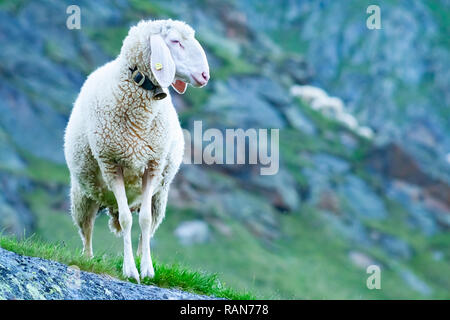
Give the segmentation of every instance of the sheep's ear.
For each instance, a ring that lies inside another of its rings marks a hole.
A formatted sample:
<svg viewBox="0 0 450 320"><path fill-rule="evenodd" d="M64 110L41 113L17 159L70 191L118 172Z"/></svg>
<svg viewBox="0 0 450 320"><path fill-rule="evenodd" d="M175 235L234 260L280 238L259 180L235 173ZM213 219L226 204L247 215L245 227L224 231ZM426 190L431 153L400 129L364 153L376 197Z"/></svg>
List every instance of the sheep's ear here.
<svg viewBox="0 0 450 320"><path fill-rule="evenodd" d="M154 75L160 86L166 88L170 86L174 79L176 70L175 64L171 55L170 51L165 42L163 38L159 35L153 35L150 40L151 44L151 69Z"/></svg>
<svg viewBox="0 0 450 320"><path fill-rule="evenodd" d="M186 90L187 86L188 85L184 82L180 80L176 80L176 81L172 83L172 88L173 86L174 90L180 94L184 94Z"/></svg>

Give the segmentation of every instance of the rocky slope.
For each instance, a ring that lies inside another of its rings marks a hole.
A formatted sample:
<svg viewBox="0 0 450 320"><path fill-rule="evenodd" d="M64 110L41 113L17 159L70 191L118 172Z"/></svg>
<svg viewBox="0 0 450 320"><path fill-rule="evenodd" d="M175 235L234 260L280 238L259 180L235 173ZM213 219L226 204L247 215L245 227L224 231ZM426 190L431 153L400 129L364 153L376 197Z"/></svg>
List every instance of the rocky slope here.
<svg viewBox="0 0 450 320"><path fill-rule="evenodd" d="M255 274L240 273L229 278L235 285L254 276L252 284L267 292L280 287L282 297L299 297L299 284L266 277L264 256L283 251L273 259L283 267L294 263L288 271L291 278L300 277L294 271L315 251L337 250L330 244L342 241L338 258L327 262L341 271L357 273L369 263L378 263L394 274L405 293L395 291L386 297L440 297L448 293L450 282L439 271L449 266L450 190L449 92L450 74L445 67L450 61L448 34L449 1L381 1L382 30L372 30L365 28L367 1L263 1L186 1L78 1L82 11L82 30L68 30L65 26L67 1L23 1L0 2L0 152L0 227L18 235L36 232L48 240L69 241L67 234L76 235L68 217L68 176L64 164L62 145L63 130L75 98L85 78L90 72L116 55L129 26L142 18L172 17L187 20L197 31L197 36L206 49L212 72L211 82L204 90L189 90L184 96L172 95L184 128L192 129L195 120L203 120L203 128L280 128L280 170L276 176L260 176L258 167L242 165L184 165L176 179L169 200L174 220L169 220L159 233L161 250L171 252L164 243L175 237L201 266L215 270L214 260L220 261L224 273L234 273L237 267L228 261L202 256L200 245L216 247L210 253L215 257L221 249L234 253L242 270L253 270ZM374 131L373 138L363 137L350 127L291 94L292 86L306 84L323 88L329 95L341 99L344 108L358 123ZM253 260L241 262L241 245L229 243L236 235L243 236L247 244L256 241ZM305 247L314 235L310 230L320 230L324 244L314 249Z"/></svg>
<svg viewBox="0 0 450 320"><path fill-rule="evenodd" d="M140 285L118 280L111 277L81 271L74 266L69 266L56 262L38 258L22 256L0 248L0 300L31 300L123 300L195 300L211 299L211 297L193 294L174 289L165 289L154 286Z"/></svg>

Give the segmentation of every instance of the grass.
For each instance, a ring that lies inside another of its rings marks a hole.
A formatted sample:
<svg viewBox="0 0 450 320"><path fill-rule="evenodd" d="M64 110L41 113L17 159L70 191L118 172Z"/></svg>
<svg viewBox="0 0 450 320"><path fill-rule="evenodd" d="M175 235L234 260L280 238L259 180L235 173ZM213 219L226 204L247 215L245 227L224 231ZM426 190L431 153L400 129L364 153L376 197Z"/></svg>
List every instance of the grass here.
<svg viewBox="0 0 450 320"><path fill-rule="evenodd" d="M94 28L86 28L86 33L92 40L96 41L103 50L107 54L112 57L116 57L120 52L123 40L127 36L129 28L126 26L118 26L116 27L112 27L100 29Z"/></svg>
<svg viewBox="0 0 450 320"><path fill-rule="evenodd" d="M77 251L70 250L63 244L56 244L45 242L34 236L21 240L12 237L0 235L0 247L18 254L52 260L69 265L76 265L82 270L99 274L106 274L122 280L125 280L121 273L122 265L122 257L118 255L114 256L105 254L98 255L91 259L84 257L79 250ZM166 265L154 261L155 275L154 279L144 278L141 282L142 284L151 285L155 285L166 288L175 288L194 293L237 300L245 300L254 299L253 295L247 292L241 293L225 287L221 283L216 274L209 274L202 272L192 271L178 264ZM139 267L140 262L137 258L137 266Z"/></svg>

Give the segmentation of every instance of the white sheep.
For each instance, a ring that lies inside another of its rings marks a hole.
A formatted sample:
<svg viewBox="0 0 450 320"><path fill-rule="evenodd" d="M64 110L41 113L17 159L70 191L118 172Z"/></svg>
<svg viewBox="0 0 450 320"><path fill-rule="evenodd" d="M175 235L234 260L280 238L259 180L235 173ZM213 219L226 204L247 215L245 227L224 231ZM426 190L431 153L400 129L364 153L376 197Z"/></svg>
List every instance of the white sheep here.
<svg viewBox="0 0 450 320"><path fill-rule="evenodd" d="M320 112L324 115L337 121L343 124L359 135L369 139L373 139L374 134L371 128L364 126L360 126L356 118L350 113L346 111L342 99L335 97L330 97L323 89L316 87L307 85L303 86L295 85L290 90L291 95L301 98L303 102L307 103L312 109Z"/></svg>
<svg viewBox="0 0 450 320"><path fill-rule="evenodd" d="M335 116L340 113L344 113L344 105L341 99L337 98L338 97L321 96L321 97L314 99L311 104L311 108L315 110L320 110L324 112L328 113L333 116Z"/></svg>
<svg viewBox="0 0 450 320"><path fill-rule="evenodd" d="M290 91L291 95L300 97L305 103L310 104L316 99L317 99L328 96L326 92L322 89L314 86L306 85L295 85L291 87Z"/></svg>
<svg viewBox="0 0 450 320"><path fill-rule="evenodd" d="M139 275L133 258L131 238L132 215L130 209L140 208L139 221L141 232L138 253L141 257L141 277L154 277L154 272L150 252L150 239L164 217L169 187L181 163L184 150L184 139L177 115L167 88L171 85L179 93L184 93L188 84L201 88L209 81L209 68L205 53L198 41L194 37L194 30L184 22L169 20L142 21L130 29L117 58L94 71L86 80L75 103L65 132L65 155L71 178L71 211L74 221L79 228L85 255L92 257L92 236L94 221L99 208L107 207L110 215L110 228L123 236L124 250L123 275L139 280ZM157 101L165 94L166 98Z"/></svg>

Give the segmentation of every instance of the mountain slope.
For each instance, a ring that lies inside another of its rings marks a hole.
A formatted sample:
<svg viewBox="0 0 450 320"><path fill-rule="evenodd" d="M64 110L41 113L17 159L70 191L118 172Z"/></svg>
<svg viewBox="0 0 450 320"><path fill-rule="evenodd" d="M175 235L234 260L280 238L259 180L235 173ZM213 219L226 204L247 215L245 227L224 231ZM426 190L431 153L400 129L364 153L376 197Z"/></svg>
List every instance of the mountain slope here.
<svg viewBox="0 0 450 320"><path fill-rule="evenodd" d="M254 288L265 297L302 298L448 298L450 283L442 271L450 267L450 235L449 173L448 72L442 67L449 64L447 1L436 1L432 4L406 1L380 1L383 30L368 31L365 27L367 2L305 1L253 1L238 2L230 1L81 1L82 30L68 30L65 25L67 1L22 1L0 3L0 113L0 226L17 235L36 233L48 241L63 243L73 249L80 247L80 241L68 214L68 173L64 163L62 148L63 131L74 100L86 76L96 68L116 56L129 26L144 18L178 18L191 23L206 50L211 67L211 84L200 90L189 88L184 96L172 94L183 128L193 129L194 121L201 120L204 128L280 128L280 170L275 176L259 176L259 167L244 165L183 165L171 190L167 218L156 234L153 253L163 262L184 262L194 267L221 273L226 281L237 288ZM374 130L373 140L363 137L348 126L291 94L292 86L306 84L317 86L343 101L344 110L360 124ZM101 213L97 219L93 250L120 253L121 241L108 232L105 214ZM371 291L366 288L366 266L379 264L383 271L383 290ZM189 237L197 231L201 236Z"/></svg>

